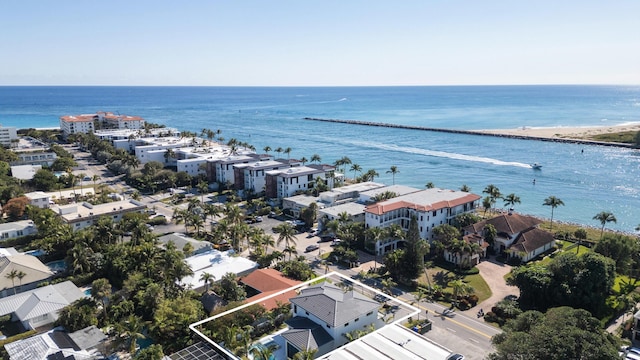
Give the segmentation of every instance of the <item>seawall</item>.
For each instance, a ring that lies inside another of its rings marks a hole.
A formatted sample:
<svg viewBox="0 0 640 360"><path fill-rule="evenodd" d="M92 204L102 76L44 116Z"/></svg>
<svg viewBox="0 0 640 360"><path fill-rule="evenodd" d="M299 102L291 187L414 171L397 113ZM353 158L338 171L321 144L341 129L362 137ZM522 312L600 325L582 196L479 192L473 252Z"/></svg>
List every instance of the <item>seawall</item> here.
<svg viewBox="0 0 640 360"><path fill-rule="evenodd" d="M533 136L506 134L492 133L480 131L437 128L397 124L384 123L364 121L354 120L328 119L304 117L304 120L328 122L347 124L366 126L371 126L404 129L447 133L498 137L516 139L541 141L550 142L604 146L628 148L635 148L632 144L598 141L582 139L560 138L554 138Z"/></svg>

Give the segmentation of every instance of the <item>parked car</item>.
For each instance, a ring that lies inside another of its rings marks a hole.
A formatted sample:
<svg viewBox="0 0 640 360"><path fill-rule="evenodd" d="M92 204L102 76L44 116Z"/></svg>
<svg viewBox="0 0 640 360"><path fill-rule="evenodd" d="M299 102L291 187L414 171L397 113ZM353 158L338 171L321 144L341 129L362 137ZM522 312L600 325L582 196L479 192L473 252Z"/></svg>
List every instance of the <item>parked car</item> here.
<svg viewBox="0 0 640 360"><path fill-rule="evenodd" d="M255 219L256 222L262 222L263 220L262 216L256 216Z"/></svg>
<svg viewBox="0 0 640 360"><path fill-rule="evenodd" d="M331 242L330 246L333 247L340 245L342 242L342 240L340 239L336 239Z"/></svg>
<svg viewBox="0 0 640 360"><path fill-rule="evenodd" d="M319 246L314 244L307 246L305 250L305 252L309 252L314 251L319 249Z"/></svg>

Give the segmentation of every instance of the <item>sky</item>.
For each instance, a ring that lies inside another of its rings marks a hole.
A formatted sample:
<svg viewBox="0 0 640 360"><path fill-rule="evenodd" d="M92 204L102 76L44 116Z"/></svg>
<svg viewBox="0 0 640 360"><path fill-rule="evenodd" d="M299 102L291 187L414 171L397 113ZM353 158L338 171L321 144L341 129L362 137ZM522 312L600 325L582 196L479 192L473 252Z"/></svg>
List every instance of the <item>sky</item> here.
<svg viewBox="0 0 640 360"><path fill-rule="evenodd" d="M130 85L153 86L364 86L550 84L640 84L640 0L537 0L533 1L459 0L287 0L257 1L207 0L177 1L173 0L97 1L0 0L0 85Z"/></svg>

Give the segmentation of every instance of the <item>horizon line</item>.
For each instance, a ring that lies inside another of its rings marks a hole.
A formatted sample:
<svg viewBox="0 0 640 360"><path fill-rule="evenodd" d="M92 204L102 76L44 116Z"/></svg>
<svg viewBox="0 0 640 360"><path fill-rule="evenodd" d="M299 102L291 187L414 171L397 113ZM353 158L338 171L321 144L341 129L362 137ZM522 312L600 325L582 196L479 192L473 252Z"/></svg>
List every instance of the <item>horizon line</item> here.
<svg viewBox="0 0 640 360"><path fill-rule="evenodd" d="M371 88L394 87L499 87L520 86L524 87L531 86L640 86L640 83L637 84L627 83L538 83L533 83L529 84L442 84L420 85L112 85L89 85L85 84L81 85L33 85L28 84L8 85L0 84L0 87L150 87L175 87L208 88Z"/></svg>

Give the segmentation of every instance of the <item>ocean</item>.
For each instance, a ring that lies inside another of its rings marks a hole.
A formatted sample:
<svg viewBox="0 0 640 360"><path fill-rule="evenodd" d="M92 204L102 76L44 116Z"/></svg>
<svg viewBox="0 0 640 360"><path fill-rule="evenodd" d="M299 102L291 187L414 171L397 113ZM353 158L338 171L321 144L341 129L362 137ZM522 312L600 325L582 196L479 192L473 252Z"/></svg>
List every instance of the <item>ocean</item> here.
<svg viewBox="0 0 640 360"><path fill-rule="evenodd" d="M480 195L487 184L495 184L503 194L515 193L522 201L515 206L515 211L550 218L551 208L542 205L545 198L553 194L566 204L554 210L554 219L599 227L593 216L602 211L612 211L618 222L606 224L608 228L632 233L640 220L640 150L536 141L309 121L304 117L356 120L453 129L508 129L520 127L605 126L640 122L640 86L575 86L445 86L423 87L0 87L0 123L5 126L28 127L57 127L59 116L104 111L143 116L147 121L197 132L204 128L220 129L225 139L235 138L253 144L259 151L266 146L291 148L291 158L310 157L317 153L328 164L346 155L365 170L374 169L381 175L375 181L392 184L392 175L387 172L392 165L398 168L394 183L423 188L429 181L442 188L458 189L464 184ZM537 162L543 164L542 171L535 171L528 165Z"/></svg>

